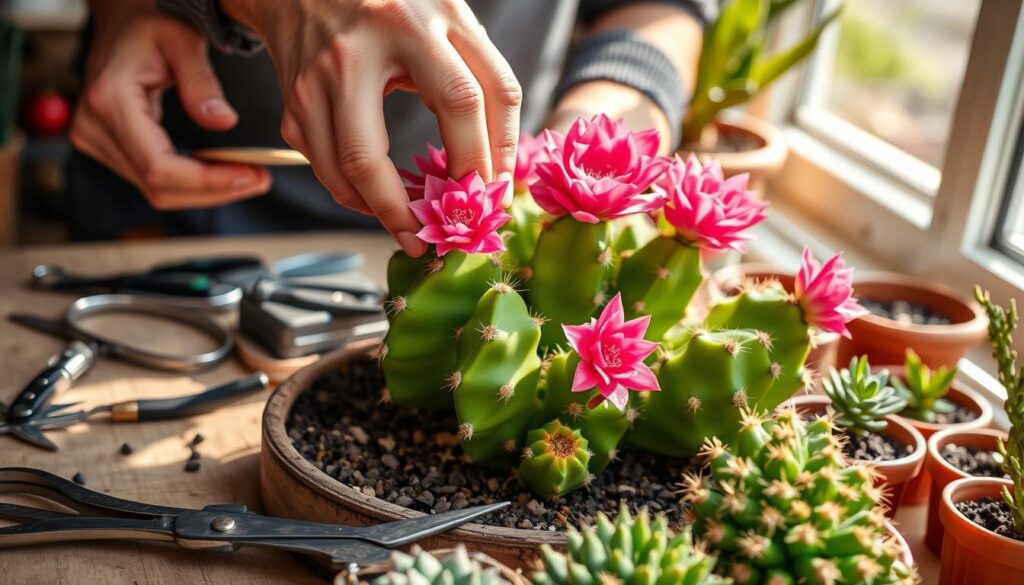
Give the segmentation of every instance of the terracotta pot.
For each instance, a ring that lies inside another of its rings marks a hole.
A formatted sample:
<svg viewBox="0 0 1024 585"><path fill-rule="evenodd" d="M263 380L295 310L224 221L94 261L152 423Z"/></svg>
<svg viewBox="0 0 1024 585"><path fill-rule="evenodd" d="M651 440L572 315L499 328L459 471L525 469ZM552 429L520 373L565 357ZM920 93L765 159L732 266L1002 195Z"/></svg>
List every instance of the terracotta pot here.
<svg viewBox="0 0 1024 585"><path fill-rule="evenodd" d="M953 424L928 423L911 418L897 415L899 419L914 427L926 440L936 432L947 429L953 429L964 430L985 428L991 425L994 414L991 404L979 394L955 380L946 398L956 404L967 408L976 414L976 418L968 422ZM931 484L930 474L926 465L919 475L907 485L903 500L903 504L918 505L928 501ZM885 366L889 371L891 376L905 380L905 370L903 366Z"/></svg>
<svg viewBox="0 0 1024 585"><path fill-rule="evenodd" d="M998 439L1007 439L1007 432L994 429L963 429L954 427L934 433L928 440L925 461L925 470L931 478L925 540L926 546L937 556L941 554L944 530L939 518L939 512L943 490L954 481L971 476L949 463L941 454L943 448L950 444L977 448L996 452Z"/></svg>
<svg viewBox="0 0 1024 585"><path fill-rule="evenodd" d="M986 337L988 321L980 305L973 300L946 286L929 281L893 273L874 272L855 275L854 291L859 298L880 301L902 300L921 305L950 319L950 325L923 325L905 324L873 314L866 315L852 321L847 325L852 337L840 340L838 362L847 363L852 356L867 355L873 364L903 364L906 348L913 348L925 364L933 368L942 366L955 367L962 356Z"/></svg>
<svg viewBox="0 0 1024 585"><path fill-rule="evenodd" d="M781 168L788 154L788 146L781 131L769 122L742 112L730 112L714 122L705 130L720 143L722 136L739 135L746 137L759 146L755 149L739 152L716 152L713 146L694 152L704 164L712 159L717 160L721 165L725 176L731 176L742 173L750 173L750 188L763 194L765 185ZM676 153L685 160L691 152L685 145Z"/></svg>
<svg viewBox="0 0 1024 585"><path fill-rule="evenodd" d="M892 523L886 521L885 526L887 530L891 535L893 539L898 545L900 549L900 560L908 567L912 567L914 563L912 551L906 539L895 527Z"/></svg>
<svg viewBox="0 0 1024 585"><path fill-rule="evenodd" d="M1006 585L1024 583L1024 542L1008 538L991 532L969 520L953 506L959 502L979 499L985 497L1000 498L1000 491L1005 486L1012 487L1012 483L1005 479L981 478L970 477L957 480L951 483L943 490L939 513L945 532L942 549L939 585L957 585L967 583L974 585Z"/></svg>
<svg viewBox="0 0 1024 585"><path fill-rule="evenodd" d="M709 307L722 298L735 295L745 280L762 281L772 279L778 280L787 291L792 292L794 284L794 275L776 266L765 263L743 263L722 268L712 274L702 287L705 305ZM840 336L833 332L813 331L811 337L812 348L806 362L807 366L821 373L827 373L836 363L836 356Z"/></svg>
<svg viewBox="0 0 1024 585"><path fill-rule="evenodd" d="M926 448L925 439L913 427L894 416L886 416L888 424L884 434L904 444L912 446L911 454L892 461L868 462L873 464L881 476L876 485L884 488L889 496L891 505L886 514L892 519L902 501L907 483L919 474L922 467ZM830 398L822 395L804 395L794 397L783 404L793 406L802 414L815 414L824 412L831 404Z"/></svg>
<svg viewBox="0 0 1024 585"><path fill-rule="evenodd" d="M315 467L296 450L286 432L285 424L295 400L317 379L351 361L366 358L374 354L380 343L363 343L338 349L293 375L276 389L268 401L262 420L262 445L260 457L260 493L265 510L272 515L298 519L354 525L365 525L418 517L424 514L363 493L356 488L341 483ZM512 568L528 568L538 557L541 543L564 549L565 533L485 525L472 523L415 543L425 549L448 548L462 542L470 551L481 552Z"/></svg>

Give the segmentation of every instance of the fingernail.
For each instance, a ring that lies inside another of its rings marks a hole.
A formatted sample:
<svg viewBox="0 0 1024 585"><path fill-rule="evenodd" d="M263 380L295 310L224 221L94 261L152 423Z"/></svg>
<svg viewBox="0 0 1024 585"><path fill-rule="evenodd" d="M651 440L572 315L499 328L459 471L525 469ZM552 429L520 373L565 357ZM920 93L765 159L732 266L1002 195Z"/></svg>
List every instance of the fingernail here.
<svg viewBox="0 0 1024 585"><path fill-rule="evenodd" d="M201 110L206 116L221 117L234 115L234 111L228 103L219 98L212 98L205 101L201 104Z"/></svg>
<svg viewBox="0 0 1024 585"><path fill-rule="evenodd" d="M250 174L244 174L246 175L241 175L234 179L231 184L233 188L238 188L247 187L252 185L256 183L256 179Z"/></svg>
<svg viewBox="0 0 1024 585"><path fill-rule="evenodd" d="M417 257L423 254L426 249L426 243L419 239L413 232L404 231L398 233L396 236L397 241L406 253L412 256Z"/></svg>
<svg viewBox="0 0 1024 585"><path fill-rule="evenodd" d="M499 183L503 181L507 182L507 187L502 200L502 205L506 207L510 206L513 200L514 192L513 177L511 173L506 171L499 174L496 179Z"/></svg>

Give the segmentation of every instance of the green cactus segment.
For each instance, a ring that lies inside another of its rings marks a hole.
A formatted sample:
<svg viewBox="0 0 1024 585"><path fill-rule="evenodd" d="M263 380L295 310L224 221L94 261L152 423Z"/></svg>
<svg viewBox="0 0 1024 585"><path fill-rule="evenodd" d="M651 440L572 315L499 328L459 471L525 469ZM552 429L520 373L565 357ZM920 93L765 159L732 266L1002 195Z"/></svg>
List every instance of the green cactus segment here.
<svg viewBox="0 0 1024 585"><path fill-rule="evenodd" d="M838 371L832 368L830 378L823 380L823 390L830 399L837 416L837 424L852 433L859 435L884 432L888 424L884 417L902 411L907 403L889 383L889 375L887 369L873 374L866 356L852 358L848 368Z"/></svg>
<svg viewBox="0 0 1024 585"><path fill-rule="evenodd" d="M503 268L514 270L529 265L532 260L541 228L541 221L544 215L543 211L535 202L531 196L527 194L517 194L508 210L511 219L500 230L506 246L506 251L502 257Z"/></svg>
<svg viewBox="0 0 1024 585"><path fill-rule="evenodd" d="M934 371L929 368L912 349L908 347L904 367L906 381L894 376L891 380L898 395L907 402L906 406L899 415L930 423L936 422L937 415L950 413L956 410L956 405L944 397L948 394L957 373L957 367L949 368L944 366Z"/></svg>
<svg viewBox="0 0 1024 585"><path fill-rule="evenodd" d="M522 453L523 459L519 467L519 473L524 482L535 492L546 497L560 497L586 484L590 479L588 468L590 457L587 441L579 431L563 424L558 420L554 420L543 427L532 431L527 436L527 444Z"/></svg>
<svg viewBox="0 0 1024 585"><path fill-rule="evenodd" d="M613 224L614 232L614 239L613 248L616 254L626 257L644 246L658 235L658 229L648 216L641 214L633 214L621 218Z"/></svg>
<svg viewBox="0 0 1024 585"><path fill-rule="evenodd" d="M663 236L654 239L631 255L622 260L618 280L627 320L649 313L651 319L646 334L647 340L660 341L666 332L684 317L690 300L702 282L700 249L682 242L676 238Z"/></svg>
<svg viewBox="0 0 1024 585"><path fill-rule="evenodd" d="M715 304L705 319L704 326L709 329L752 329L766 333L771 344L774 363L779 364L778 377L769 392L759 398L756 407L769 411L788 399L798 390L806 385L805 363L810 350L810 331L799 306L778 282L768 281L748 288L739 294Z"/></svg>
<svg viewBox="0 0 1024 585"><path fill-rule="evenodd" d="M579 364L579 356L574 352L560 352L548 358L542 382L544 409L544 420L559 419L562 423L579 430L588 443L591 454L589 470L595 474L602 472L614 457L620 442L630 426L631 410L621 411L607 401L602 401L593 408L588 407L589 402L600 393L596 390L585 392L572 392L571 388L576 369Z"/></svg>
<svg viewBox="0 0 1024 585"><path fill-rule="evenodd" d="M602 583L630 583L643 585L670 584L693 585L723 585L730 582L713 574L716 559L695 547L688 527L678 534L673 534L665 517L659 514L652 520L645 509L633 517L624 506L613 521L603 514L599 514L594 525L585 527L580 531L570 528L567 538L567 553L561 553L544 544L541 550L542 568L531 575L534 585L598 585Z"/></svg>
<svg viewBox="0 0 1024 585"><path fill-rule="evenodd" d="M592 224L577 221L570 216L562 216L540 233L532 263L532 275L529 281L529 294L533 307L547 319L542 329L542 347L555 347L566 342L561 324L579 324L587 322L603 301L606 282L611 271L614 254L610 248L611 228L608 222Z"/></svg>
<svg viewBox="0 0 1024 585"><path fill-rule="evenodd" d="M371 585L426 585L435 584L458 585L511 585L509 581L499 572L497 562L478 553L470 555L461 543L448 555L440 559L416 546L408 554L397 551L392 553L391 568L387 573L371 581Z"/></svg>
<svg viewBox="0 0 1024 585"><path fill-rule="evenodd" d="M390 324L382 365L391 400L404 405L435 408L451 407L451 395L445 388L447 378L455 368L457 358L455 341L456 333L468 320L481 296L499 276L499 271L488 255L460 253L456 251L439 258L432 255L426 260L411 259L401 252L393 257L388 269L390 294L385 303Z"/></svg>
<svg viewBox="0 0 1024 585"><path fill-rule="evenodd" d="M741 407L760 404L777 383L774 350L762 333L750 330L723 330L712 332L695 332L679 351L673 352L661 366L658 375L661 391L649 393L640 403L640 415L626 439L632 445L661 454L673 456L694 455L707 437L716 436L727 442L736 435Z"/></svg>
<svg viewBox="0 0 1024 585"><path fill-rule="evenodd" d="M457 366L447 373L448 386L453 392L463 449L474 462L495 465L510 464L523 446L517 442L524 436L532 419L541 406L537 396L537 386L540 375L541 361L537 353L540 336L540 326L530 315L524 300L508 284L498 283L484 293L459 337Z"/></svg>
<svg viewBox="0 0 1024 585"><path fill-rule="evenodd" d="M717 439L709 439L702 450L710 476L684 476L684 501L694 507L694 530L719 557L720 572L730 575L739 584L811 583L829 585L840 583L911 584L917 579L913 571L900 560L900 547L890 538L882 504L883 492L874 486L876 473L871 467L859 464L846 467L840 442L833 434L834 422L823 417L807 423L791 408L767 419L744 409L735 443L728 448Z"/></svg>

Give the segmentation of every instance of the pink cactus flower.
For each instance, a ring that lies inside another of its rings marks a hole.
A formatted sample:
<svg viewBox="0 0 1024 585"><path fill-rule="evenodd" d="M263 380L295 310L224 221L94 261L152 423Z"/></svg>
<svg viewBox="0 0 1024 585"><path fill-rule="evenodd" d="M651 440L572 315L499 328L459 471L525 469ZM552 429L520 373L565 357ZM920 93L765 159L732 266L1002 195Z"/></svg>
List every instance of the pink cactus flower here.
<svg viewBox="0 0 1024 585"><path fill-rule="evenodd" d="M502 205L502 199L508 188L506 181L485 183L475 170L458 181L451 179L443 179L430 175L425 176L424 198L409 202L411 210L424 227L415 235L425 242L436 245L437 255L442 256L453 249L469 253L492 253L506 250L501 238L496 231L511 219Z"/></svg>
<svg viewBox="0 0 1024 585"><path fill-rule="evenodd" d="M570 345L579 354L581 361L575 372L572 388L572 392L584 392L597 387L601 395L590 402L591 409L606 398L619 409L624 411L628 397L628 390L643 391L659 391L660 387L656 377L643 360L658 348L658 344L643 339L651 317L644 316L625 322L621 295L617 294L603 309L600 316L586 324L576 326L562 325Z"/></svg>
<svg viewBox="0 0 1024 585"><path fill-rule="evenodd" d="M406 169L398 169L410 199L418 199L423 197L426 177L431 176L443 179L449 178L447 167L447 156L444 148L438 149L431 144L427 144L427 157L413 156L414 163L422 175Z"/></svg>
<svg viewBox="0 0 1024 585"><path fill-rule="evenodd" d="M538 178L535 167L537 163L548 160L549 156L544 141L541 137L536 137L523 133L520 138L517 149L514 177L514 188L516 193L527 192L531 183L535 182Z"/></svg>
<svg viewBox="0 0 1024 585"><path fill-rule="evenodd" d="M852 278L853 268L846 269L841 253L836 254L820 265L814 258L809 249L805 247L802 254L801 267L795 278L794 296L802 309L804 318L808 324L830 332L838 333L846 337L851 337L845 323L868 313L853 296Z"/></svg>
<svg viewBox="0 0 1024 585"><path fill-rule="evenodd" d="M753 191L748 190L749 175L745 173L726 179L717 160L704 167L692 153L685 163L677 156L666 172L653 184L653 189L667 198L663 210L665 218L676 229L678 234L708 252L718 252L727 250L746 251L745 241L750 238L746 231L764 219L767 202L757 200Z"/></svg>
<svg viewBox="0 0 1024 585"><path fill-rule="evenodd" d="M538 204L547 212L557 216L571 214L577 221L594 223L636 213L650 212L663 206L663 198L660 194L648 192L648 188L668 167L670 160L657 155L660 140L657 131L629 132L623 120L613 122L604 115L598 115L588 120L578 119L563 139L557 132L545 131L542 138L551 160L539 162L536 166L537 181L531 184L531 192Z"/></svg>

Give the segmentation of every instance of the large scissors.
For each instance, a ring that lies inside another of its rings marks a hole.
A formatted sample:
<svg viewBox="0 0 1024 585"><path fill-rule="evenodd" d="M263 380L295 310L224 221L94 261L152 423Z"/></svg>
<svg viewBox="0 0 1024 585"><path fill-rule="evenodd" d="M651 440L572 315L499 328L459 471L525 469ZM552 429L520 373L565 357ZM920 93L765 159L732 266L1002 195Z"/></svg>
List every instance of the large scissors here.
<svg viewBox="0 0 1024 585"><path fill-rule="evenodd" d="M0 528L0 548L85 540L140 540L172 542L182 548L231 553L244 545L280 549L312 557L334 570L379 567L387 564L393 549L454 528L507 506L508 501L364 527L320 523L265 516L250 512L241 504L210 505L200 510L151 505L118 498L96 492L47 472L31 468L0 468L0 493L31 495L63 506L74 512L70 513L0 502L0 518L19 523L13 526Z"/></svg>

